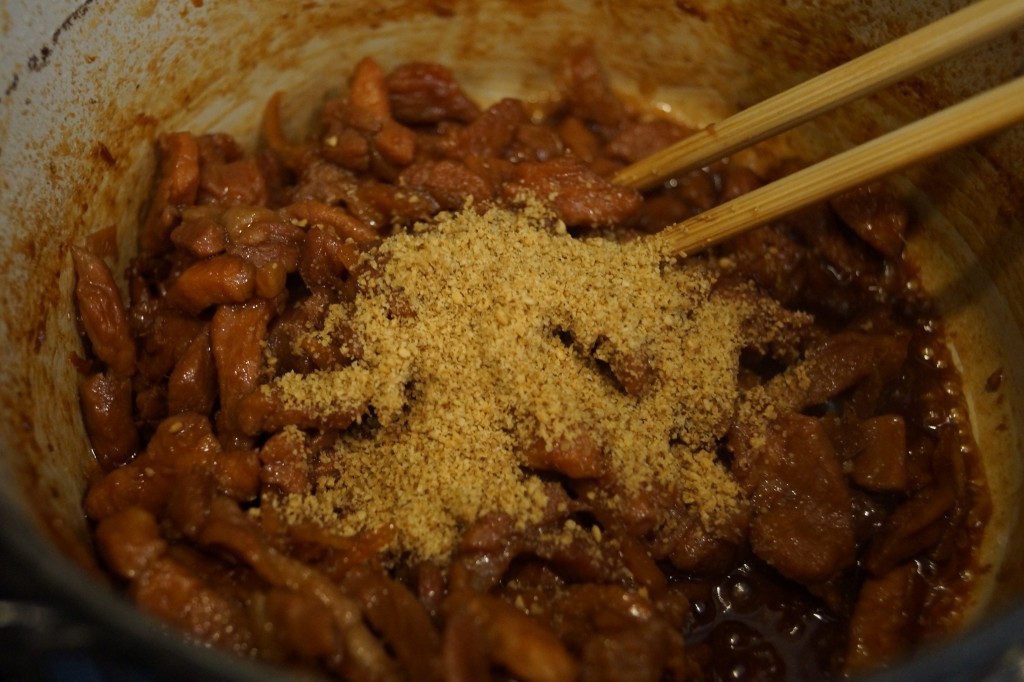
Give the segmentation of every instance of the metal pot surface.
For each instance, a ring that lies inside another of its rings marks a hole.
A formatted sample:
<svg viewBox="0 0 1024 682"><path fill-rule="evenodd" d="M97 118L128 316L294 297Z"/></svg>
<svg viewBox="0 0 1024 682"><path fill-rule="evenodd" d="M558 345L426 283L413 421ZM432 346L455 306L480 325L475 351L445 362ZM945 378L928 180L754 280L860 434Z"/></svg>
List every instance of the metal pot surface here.
<svg viewBox="0 0 1024 682"><path fill-rule="evenodd" d="M644 0L622 4L603 0L388 0L306 3L131 2L6 0L0 7L0 274L6 294L0 302L3 360L0 364L0 533L8 551L34 574L43 596L98 627L108 642L125 643L171 678L190 670L225 679L270 679L276 673L192 646L139 613L100 580L79 500L94 468L79 412L72 354L77 347L70 247L98 229L116 225L122 266L134 251L134 231L154 170L153 137L177 129L224 131L253 143L267 96L285 90L288 121L307 121L326 92L339 88L360 56L374 55L385 68L411 59L439 61L451 66L468 91L485 104L504 93L536 100L551 91L550 74L566 44L590 41L620 90L659 105L695 127L751 104L962 6L962 0L797 0L781 3L746 0ZM936 298L948 324L948 338L962 371L979 447L983 454L995 507L982 551L989 567L973 600L963 636L923 653L885 678L972 679L1010 661L1007 653L1024 641L1024 315L1024 128L1019 127L911 170L893 181L923 223L909 245L926 287ZM805 125L780 142L813 157L851 146L1012 77L1024 68L1024 34L1018 32Z"/></svg>

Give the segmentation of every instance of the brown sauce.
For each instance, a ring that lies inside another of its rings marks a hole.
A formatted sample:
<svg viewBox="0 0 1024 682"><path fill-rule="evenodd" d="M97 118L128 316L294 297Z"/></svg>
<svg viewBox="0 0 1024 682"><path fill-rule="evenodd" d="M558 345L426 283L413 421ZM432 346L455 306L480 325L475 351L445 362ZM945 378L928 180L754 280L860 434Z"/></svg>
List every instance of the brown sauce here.
<svg viewBox="0 0 1024 682"><path fill-rule="evenodd" d="M612 236L621 247L795 168L787 158L765 177L730 159L641 195L608 182L613 171L688 133L672 121L629 109L609 88L592 53L568 56L558 103L537 108L509 98L481 110L442 66L411 63L386 74L370 59L357 66L348 92L326 103L315 135L299 144L282 135L275 95L268 106L261 149L249 154L227 135L171 133L159 139L160 165L124 302L102 254L76 249L77 297L86 349L81 392L84 420L103 474L92 483L84 501L102 563L141 607L206 643L275 664L352 679L820 680L887 665L959 623L989 505L955 370L942 343L941 330L901 253L913 217L882 184L861 188L692 257L693 319L709 304L737 323L734 366L718 379L737 385L725 408L708 405L703 436L674 427L668 450L703 462L698 478L649 477L634 490L592 423L519 440L510 448L530 486L498 512L479 499L469 521L455 513L440 520L458 528L454 545L436 528L414 537L395 515L375 524L346 506L354 488L337 488L348 461L393 424L415 423L416 381L401 386L408 401L397 410L373 396L340 399L326 378L353 376L366 360L371 336L355 311L372 292L384 291L385 326L424 316L386 270L422 246L375 257L440 212L481 215L487 207L523 208L524 193L544 204L541 232L565 230L578 240ZM552 325L545 348L592 373L597 392L619 402L647 400L661 377L653 345L628 348L567 319ZM317 384L301 394L280 390L286 375ZM490 327L510 325L508 309L494 307ZM379 462L366 475L388 469L387 454L367 449Z"/></svg>
<svg viewBox="0 0 1024 682"><path fill-rule="evenodd" d="M803 589L788 582L755 559L738 565L717 581L693 581L682 588L690 597L691 611L685 627L688 643L694 656L707 657L703 665L708 680L815 680L838 673L835 651L843 644L843 625L838 617Z"/></svg>

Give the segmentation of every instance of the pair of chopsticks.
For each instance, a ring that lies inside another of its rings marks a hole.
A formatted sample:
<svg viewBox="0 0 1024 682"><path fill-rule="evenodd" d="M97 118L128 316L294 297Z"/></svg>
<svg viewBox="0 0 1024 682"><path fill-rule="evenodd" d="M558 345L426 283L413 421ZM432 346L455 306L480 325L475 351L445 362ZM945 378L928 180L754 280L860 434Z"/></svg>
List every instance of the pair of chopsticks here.
<svg viewBox="0 0 1024 682"><path fill-rule="evenodd" d="M619 171L612 180L621 185L645 190L793 127L1024 24L1024 0L980 0L974 4L706 128L653 155ZM690 254L821 200L981 138L1024 119L1024 76L762 187L665 229L656 238L664 240L672 252Z"/></svg>

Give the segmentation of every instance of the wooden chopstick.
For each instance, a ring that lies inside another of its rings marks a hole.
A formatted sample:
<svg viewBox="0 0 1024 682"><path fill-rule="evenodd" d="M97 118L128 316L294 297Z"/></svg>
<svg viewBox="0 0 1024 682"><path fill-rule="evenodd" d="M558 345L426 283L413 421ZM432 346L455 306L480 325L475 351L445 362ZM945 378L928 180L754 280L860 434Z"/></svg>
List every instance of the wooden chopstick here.
<svg viewBox="0 0 1024 682"><path fill-rule="evenodd" d="M736 151L803 123L825 112L883 87L965 50L990 40L1024 23L1024 0L981 0L931 24L848 62L706 128L661 151L616 173L612 180L618 184L642 190L653 188L666 180L723 158Z"/></svg>
<svg viewBox="0 0 1024 682"><path fill-rule="evenodd" d="M756 226L769 222L811 203L829 198L841 192L959 146L967 144L1024 119L1024 75L1005 84L764 186L667 228L652 238L664 241L671 252L685 255L705 248Z"/></svg>

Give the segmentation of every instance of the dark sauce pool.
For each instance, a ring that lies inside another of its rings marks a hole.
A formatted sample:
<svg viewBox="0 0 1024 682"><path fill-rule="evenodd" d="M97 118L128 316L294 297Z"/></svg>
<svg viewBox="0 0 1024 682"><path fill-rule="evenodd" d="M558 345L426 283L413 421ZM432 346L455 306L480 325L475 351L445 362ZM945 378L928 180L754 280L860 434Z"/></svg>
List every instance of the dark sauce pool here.
<svg viewBox="0 0 1024 682"><path fill-rule="evenodd" d="M691 656L700 659L707 680L716 682L786 680L811 682L835 675L840 669L834 653L845 645L845 625L822 602L809 594L806 588L787 580L755 558L750 558L719 579L706 581L686 580L677 585L689 596L690 608L684 628L688 650Z"/></svg>

